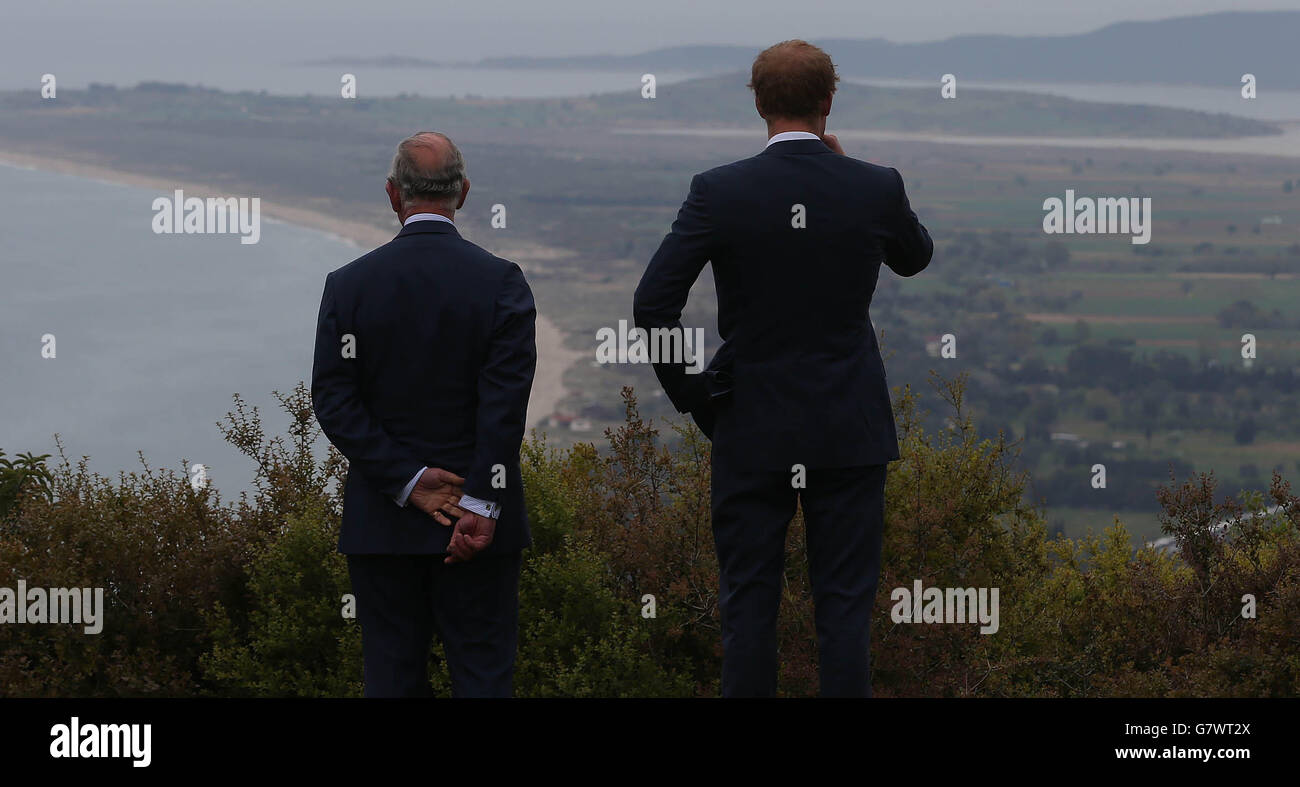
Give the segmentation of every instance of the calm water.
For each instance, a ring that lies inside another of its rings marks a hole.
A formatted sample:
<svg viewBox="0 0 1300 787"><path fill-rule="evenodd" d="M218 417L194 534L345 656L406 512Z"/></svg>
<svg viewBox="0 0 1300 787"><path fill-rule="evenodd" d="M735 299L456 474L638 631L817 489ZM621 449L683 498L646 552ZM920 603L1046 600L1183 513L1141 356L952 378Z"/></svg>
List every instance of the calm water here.
<svg viewBox="0 0 1300 787"><path fill-rule="evenodd" d="M1239 86L1230 80L1222 87L1214 87L1183 85L1066 83L1062 82L993 82L965 81L958 80L958 98L961 86L1047 94L1075 100L1109 103L1142 104L1217 113L1224 113L1264 120L1300 120L1300 91L1259 88L1256 99L1242 99ZM932 88L938 96L939 84L938 79L928 82L913 80L875 80L850 78L846 81L888 87L911 87Z"/></svg>
<svg viewBox="0 0 1300 787"><path fill-rule="evenodd" d="M312 66L288 64L274 65L246 62L224 62L217 66L202 61L182 60L163 68L154 63L116 63L66 64L59 60L44 66L59 79L59 87L83 89L93 82L129 87L145 80L200 85L225 91L266 91L270 94L339 96L341 75L351 72L357 79L358 97L389 97L404 93L430 97L467 96L529 98L567 97L621 91L640 93L642 72L535 69L498 69L461 67L403 68L362 65ZM31 74L29 69L0 73L0 90L39 90L40 73ZM663 85L693 77L689 72L656 72L657 84Z"/></svg>
<svg viewBox="0 0 1300 787"><path fill-rule="evenodd" d="M358 249L332 236L262 218L261 243L241 246L237 235L155 235L150 228L155 191L0 165L0 422L0 448L11 456L20 451L54 453L53 434L60 433L70 458L89 455L91 468L107 474L138 467L137 450L155 467L182 468L181 460L208 465L211 481L227 496L244 488L252 478L252 462L225 445L215 425L231 407L231 394L238 392L265 412L276 409L272 390L286 391L309 377L316 316L325 273L358 256ZM56 336L57 358L42 359L42 335Z"/></svg>

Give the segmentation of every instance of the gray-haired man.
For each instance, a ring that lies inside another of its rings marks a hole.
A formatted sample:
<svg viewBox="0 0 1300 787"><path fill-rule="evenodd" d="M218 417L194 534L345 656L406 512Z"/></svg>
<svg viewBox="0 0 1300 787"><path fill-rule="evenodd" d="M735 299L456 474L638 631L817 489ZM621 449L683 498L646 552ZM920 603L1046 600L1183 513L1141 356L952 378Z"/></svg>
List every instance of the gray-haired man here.
<svg viewBox="0 0 1300 787"><path fill-rule="evenodd" d="M427 671L433 634L443 641L455 696L509 696L515 655L521 549L530 543L518 458L536 359L533 297L519 267L461 238L452 222L470 189L461 153L446 135L423 131L400 143L386 187L391 207L404 225L394 240L328 275L318 321L312 391L316 415L327 437L349 460L339 550L347 555L363 639L366 696L417 696L429 693Z"/></svg>

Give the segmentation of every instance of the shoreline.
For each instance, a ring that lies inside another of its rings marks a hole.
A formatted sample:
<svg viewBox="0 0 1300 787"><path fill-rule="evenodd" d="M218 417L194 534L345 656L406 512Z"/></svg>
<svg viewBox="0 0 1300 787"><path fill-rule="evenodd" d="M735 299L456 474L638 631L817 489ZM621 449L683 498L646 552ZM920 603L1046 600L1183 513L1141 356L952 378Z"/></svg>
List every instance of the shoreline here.
<svg viewBox="0 0 1300 787"><path fill-rule="evenodd" d="M539 312L537 316L536 339L538 362L526 417L528 427L535 427L554 412L569 393L563 382L564 371L585 354L564 346L565 335L558 325ZM4 165L84 178L114 184L162 190L169 193L178 188L198 194L220 194L228 190L194 181L181 181L136 173L71 159L0 149L0 165ZM338 219L328 214L261 198L261 211L270 219L329 235L362 251L369 250L392 240L397 229L387 230L365 222ZM527 266L512 257L526 272Z"/></svg>

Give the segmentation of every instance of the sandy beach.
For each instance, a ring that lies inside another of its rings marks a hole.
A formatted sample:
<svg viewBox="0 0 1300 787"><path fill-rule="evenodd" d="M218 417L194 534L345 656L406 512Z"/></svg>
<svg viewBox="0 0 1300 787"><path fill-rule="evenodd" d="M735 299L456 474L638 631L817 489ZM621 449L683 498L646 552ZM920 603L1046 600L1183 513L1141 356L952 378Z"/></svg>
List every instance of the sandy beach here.
<svg viewBox="0 0 1300 787"><path fill-rule="evenodd" d="M563 333L556 324L539 311L536 327L538 361L527 414L528 425L534 426L553 413L568 393L563 382L564 373L583 353L565 346ZM115 183L159 190L166 193L179 188L196 195L225 193L228 189L198 182L154 177L114 169L89 162L0 150L0 163ZM269 218L326 233L345 240L361 250L373 248L391 240L397 229L396 220L387 228L359 221L340 219L329 214L261 199L261 211ZM520 245L517 241L511 247L509 259L518 263L527 271L529 261L551 259L556 251L543 246Z"/></svg>

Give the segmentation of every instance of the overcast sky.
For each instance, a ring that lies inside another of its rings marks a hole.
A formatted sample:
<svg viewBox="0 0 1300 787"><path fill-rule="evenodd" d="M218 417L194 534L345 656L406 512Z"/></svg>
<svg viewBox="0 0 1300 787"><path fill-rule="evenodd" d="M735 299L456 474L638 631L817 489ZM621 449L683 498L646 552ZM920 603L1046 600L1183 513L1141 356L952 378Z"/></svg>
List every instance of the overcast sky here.
<svg viewBox="0 0 1300 787"><path fill-rule="evenodd" d="M896 41L924 41L971 33L1064 34L1088 31L1116 21L1147 20L1231 10L1296 10L1299 0L1096 0L907 0L898 3L861 0L466 0L459 2L385 0L5 0L0 34L0 66L11 70L38 58L67 57L109 63L145 57L165 68L165 58L195 58L214 63L231 57L273 64L328 55L371 56L393 54L460 60L499 55L626 53L685 43L738 43L758 46L791 37L885 38Z"/></svg>

